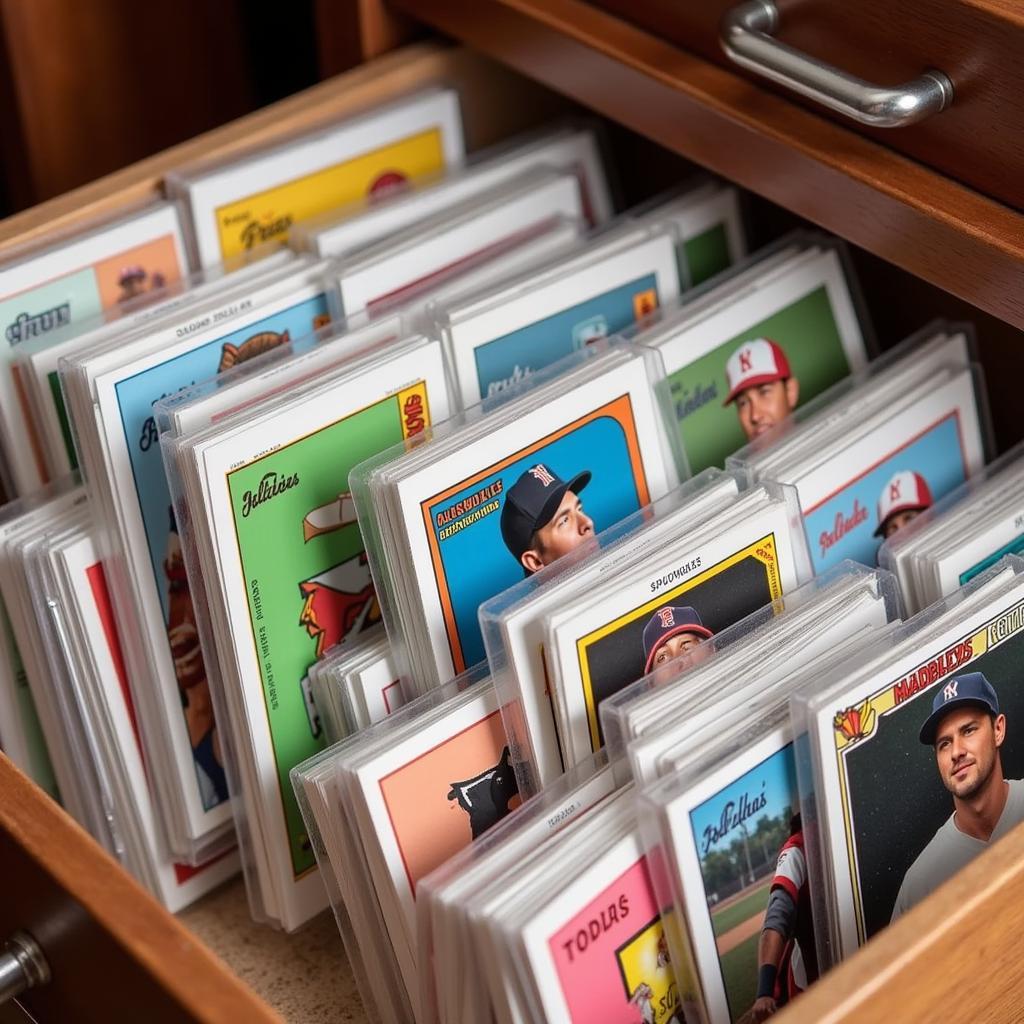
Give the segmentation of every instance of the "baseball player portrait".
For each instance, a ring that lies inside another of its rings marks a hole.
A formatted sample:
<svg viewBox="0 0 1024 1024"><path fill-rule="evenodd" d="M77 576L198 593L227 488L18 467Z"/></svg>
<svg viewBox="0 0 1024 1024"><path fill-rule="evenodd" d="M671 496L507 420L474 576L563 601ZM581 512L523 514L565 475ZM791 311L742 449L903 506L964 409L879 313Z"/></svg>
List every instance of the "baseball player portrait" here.
<svg viewBox="0 0 1024 1024"><path fill-rule="evenodd" d="M933 498L929 487L923 476L916 472L904 470L896 473L886 484L878 498L878 526L873 535L887 539L905 526L933 504Z"/></svg>
<svg viewBox="0 0 1024 1024"><path fill-rule="evenodd" d="M594 523L584 511L579 495L593 477L586 469L566 482L546 465L539 463L523 472L506 494L505 502L501 512L501 533L506 546L512 555L523 567L526 575L530 575L576 548L594 534Z"/></svg>
<svg viewBox="0 0 1024 1024"><path fill-rule="evenodd" d="M644 674L696 647L703 641L713 636L712 632L704 626L696 610L689 606L665 606L655 611L643 630L643 644L645 661Z"/></svg>
<svg viewBox="0 0 1024 1024"><path fill-rule="evenodd" d="M818 976L817 962L801 814L797 813L791 817L789 836L780 849L769 893L769 898L758 942L758 977L757 996L748 1016L755 1024L759 1024L807 988Z"/></svg>
<svg viewBox="0 0 1024 1024"><path fill-rule="evenodd" d="M743 430L748 440L752 440L778 424L796 408L799 398L799 381L792 373L788 359L781 346L771 339L757 338L743 343L730 357L726 365L726 373L728 393L724 405L734 404Z"/></svg>
<svg viewBox="0 0 1024 1024"><path fill-rule="evenodd" d="M1005 780L1000 756L1007 729L1006 716L1000 712L997 693L982 672L968 672L952 678L938 688L932 702L932 711L919 732L920 743L932 747L940 780L952 797L953 811L907 870L900 888L892 914L893 920L904 914L996 840L1024 820L1024 780Z"/></svg>

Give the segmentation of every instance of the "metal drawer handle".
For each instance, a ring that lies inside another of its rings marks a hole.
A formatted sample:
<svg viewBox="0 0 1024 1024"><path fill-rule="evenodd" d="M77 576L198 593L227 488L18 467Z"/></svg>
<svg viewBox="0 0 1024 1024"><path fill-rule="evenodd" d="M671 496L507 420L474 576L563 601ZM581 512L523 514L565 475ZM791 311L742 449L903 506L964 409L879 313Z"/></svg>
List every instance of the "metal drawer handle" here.
<svg viewBox="0 0 1024 1024"><path fill-rule="evenodd" d="M46 960L40 948L31 935L20 931L10 936L0 949L0 1006L15 998L29 988L47 983L50 978L50 971Z"/></svg>
<svg viewBox="0 0 1024 1024"><path fill-rule="evenodd" d="M918 78L895 88L877 86L828 65L772 37L779 24L779 11L771 0L750 0L731 9L722 19L721 44L730 59L741 66L863 124L875 127L899 127L916 123L952 104L954 94L952 82L942 71L928 70Z"/></svg>

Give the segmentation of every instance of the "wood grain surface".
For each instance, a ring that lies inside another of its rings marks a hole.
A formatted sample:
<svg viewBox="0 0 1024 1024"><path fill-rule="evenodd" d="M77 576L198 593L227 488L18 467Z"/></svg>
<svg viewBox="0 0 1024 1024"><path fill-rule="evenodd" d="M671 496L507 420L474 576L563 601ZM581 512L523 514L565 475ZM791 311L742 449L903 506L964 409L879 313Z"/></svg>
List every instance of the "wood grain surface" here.
<svg viewBox="0 0 1024 1024"><path fill-rule="evenodd" d="M944 71L954 83L955 97L952 107L917 125L896 129L869 129L732 65L719 44L719 21L740 0L702 0L698 3L680 3L675 0L597 0L594 4L664 39L699 54L856 131L1020 209L1024 209L1024 21L1024 4L986 0L856 0L777 0L781 23L775 37L812 56L873 83L892 86L911 80L932 67Z"/></svg>
<svg viewBox="0 0 1024 1024"><path fill-rule="evenodd" d="M629 24L578 0L395 0L393 5L677 152L1014 325L1024 327L1024 216L938 173Z"/></svg>
<svg viewBox="0 0 1024 1024"><path fill-rule="evenodd" d="M21 1002L39 1021L84 1024L143 1020L148 1024L194 1021L209 1024L281 1024L281 1019L116 863L92 838L0 753L0 874L5 884L0 905L0 937L21 929L31 932L43 950L51 969L51 983L23 994Z"/></svg>

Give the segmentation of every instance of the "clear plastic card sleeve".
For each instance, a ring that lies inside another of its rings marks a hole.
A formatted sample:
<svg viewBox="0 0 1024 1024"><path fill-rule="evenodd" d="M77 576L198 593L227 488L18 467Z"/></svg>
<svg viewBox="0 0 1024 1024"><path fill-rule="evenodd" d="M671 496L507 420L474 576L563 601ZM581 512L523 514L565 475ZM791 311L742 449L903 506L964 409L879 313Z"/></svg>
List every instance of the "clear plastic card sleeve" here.
<svg viewBox="0 0 1024 1024"><path fill-rule="evenodd" d="M626 763L627 747L634 737L629 718L633 704L650 693L668 687L685 686L691 673L695 672L707 659L708 650L713 656L738 642L748 640L762 632L768 638L771 625L777 617L805 606L840 581L859 579L870 582L885 603L887 619L898 618L902 609L897 582L889 573L870 569L856 562L844 561L829 571L813 579L701 643L696 650L683 654L659 667L603 702L600 709L601 720L610 759L618 763Z"/></svg>
<svg viewBox="0 0 1024 1024"><path fill-rule="evenodd" d="M490 686L486 666L477 666L404 706L386 719L335 744L290 770L291 782L365 1008L374 1019L389 1024L403 1024L413 1019L404 983L383 916L352 808L344 787L337 782L339 765L355 760L368 750L386 748L390 737L404 735L423 716L472 687Z"/></svg>
<svg viewBox="0 0 1024 1024"><path fill-rule="evenodd" d="M824 971L843 959L839 906L837 901L836 872L829 849L829 829L840 826L826 810L824 795L825 779L820 745L814 740L815 723L824 709L841 702L851 676L864 662L860 656L852 656L827 670L823 676L790 696L789 708L794 740L795 758L819 967ZM928 631L937 621L957 612L961 605L966 606L965 616L976 610L967 605L987 589L996 598L998 588L1014 586L1024 574L1024 559L1009 554L953 594L933 604L908 620L895 626L880 640L881 652L876 649L871 652L872 659L887 651L906 647L907 642L919 637L923 652L938 639ZM855 734L862 727L869 729L863 715L873 713L864 705L846 710L843 721L834 723L834 728Z"/></svg>
<svg viewBox="0 0 1024 1024"><path fill-rule="evenodd" d="M420 692L410 681L414 674L409 652L409 638L405 636L396 601L397 588L403 585L398 573L409 573L413 555L407 544L403 550L386 549L380 523L385 514L383 474L399 460L435 442L453 438L494 411L520 401L525 409L530 408L530 392L595 359L615 348L628 351L642 358L652 385L664 375L663 364L657 352L630 344L617 336L601 340L521 380L508 389L439 423L431 425L414 437L396 444L353 468L350 474L349 483L382 615L400 676L409 693ZM659 423L659 440L664 458L679 479L686 479L685 457L677 440Z"/></svg>

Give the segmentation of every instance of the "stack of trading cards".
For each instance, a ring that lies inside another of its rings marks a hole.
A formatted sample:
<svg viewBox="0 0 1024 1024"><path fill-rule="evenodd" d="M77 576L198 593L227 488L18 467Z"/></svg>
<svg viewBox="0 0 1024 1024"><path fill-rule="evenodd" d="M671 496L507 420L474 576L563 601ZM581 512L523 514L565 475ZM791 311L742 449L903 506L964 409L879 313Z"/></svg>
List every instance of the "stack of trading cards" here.
<svg viewBox="0 0 1024 1024"><path fill-rule="evenodd" d="M28 344L43 348L60 331L143 293L171 284L189 272L185 241L177 203L159 202L103 223L68 238L50 242L20 254L0 266L0 325L3 331L0 361L0 443L13 480L4 482L11 493L28 494L50 478L39 438L31 431L31 421L25 425L26 409L10 364L18 350Z"/></svg>
<svg viewBox="0 0 1024 1024"><path fill-rule="evenodd" d="M605 738L614 759L626 754L635 779L641 786L672 770L672 759L678 751L687 752L693 733L707 725L727 726L732 721L748 720L750 703L764 700L770 689L781 685L805 664L854 637L884 625L899 613L897 585L890 575L848 561L687 652L604 701L600 712Z"/></svg>
<svg viewBox="0 0 1024 1024"><path fill-rule="evenodd" d="M181 551L180 538L161 455L153 406L158 399L196 381L214 377L313 330L330 318L323 264L302 258L283 263L265 274L248 275L237 286L229 275L222 290L179 305L122 336L116 331L61 362L61 380L98 528L146 751L168 837L176 856L199 863L233 837L226 778L216 745L212 723L202 732L191 720L209 706L209 688Z"/></svg>
<svg viewBox="0 0 1024 1024"><path fill-rule="evenodd" d="M816 683L837 664L884 644L899 626L885 615L898 605L893 579L877 576L880 600L869 591L859 610L847 605L844 616L852 610L859 625L849 630L831 631L828 645L804 641L791 656L785 639L777 641L762 627L687 673L685 687L692 692L722 686L721 680L749 679L753 685L728 686L720 708L694 701L688 714L668 727L672 744L640 769L661 778L642 791L638 817L650 856L657 858L656 887L663 913L671 913L676 926L667 932L673 963L686 964L697 979L703 1019L720 1024L750 1019L786 1003L819 976L808 893L794 741L787 699L798 689ZM787 661L783 670L759 673L738 663L735 655L752 644ZM746 689L741 705L732 700ZM763 966L778 968L765 977Z"/></svg>
<svg viewBox="0 0 1024 1024"><path fill-rule="evenodd" d="M612 216L613 206L595 126L567 124L548 128L501 143L472 157L466 167L410 182L410 188L377 198L371 196L353 205L309 219L295 226L288 239L292 247L334 257L348 255L428 218L501 189L518 176L545 167L573 172L579 180L585 218L590 227L603 224Z"/></svg>
<svg viewBox="0 0 1024 1024"><path fill-rule="evenodd" d="M573 172L539 167L508 181L500 187L421 221L343 259L337 282L342 313L353 323L386 309L407 304L450 278L522 245L533 243L556 227L562 218L582 224L583 200L578 177ZM578 227L570 236L573 241L579 233Z"/></svg>
<svg viewBox="0 0 1024 1024"><path fill-rule="evenodd" d="M330 370L176 438L168 465L181 473L174 485L183 524L186 568L195 596L202 595L199 629L211 676L220 682L216 694L221 725L231 731L243 817L238 821L240 841L251 851L250 897L257 914L292 930L323 907L324 897L287 773L324 745L309 686L308 666L342 640L380 621L380 613L347 482L350 468L378 452L416 436L450 411L440 342L415 337L353 355Z"/></svg>
<svg viewBox="0 0 1024 1024"><path fill-rule="evenodd" d="M791 489L758 486L740 495L737 478L711 468L597 538L601 550L580 551L569 570L556 563L481 606L480 617L491 668L499 688L523 790L531 793L604 745L598 712L601 702L661 664L788 592L811 576L797 500Z"/></svg>
<svg viewBox="0 0 1024 1024"><path fill-rule="evenodd" d="M692 473L722 463L739 447L764 433L798 407L867 363L869 337L843 244L817 235L795 232L699 289L684 295L678 304L666 304L630 334L635 340L658 348L665 360L666 378L661 391L672 422L676 423Z"/></svg>
<svg viewBox="0 0 1024 1024"><path fill-rule="evenodd" d="M145 329L144 325L170 314L174 309L212 297L225 288L225 267L193 273L125 301L91 317L84 317L57 331L36 337L19 344L13 368L19 394L26 409L26 421L31 434L37 438L49 479L57 479L77 467L77 455L58 375L60 361L116 337L124 343L130 335ZM285 248L266 255L260 263L233 269L230 285L234 288L277 271L284 264L295 260L295 255Z"/></svg>
<svg viewBox="0 0 1024 1024"><path fill-rule="evenodd" d="M483 660L485 652L478 617L479 604L586 542L588 538L667 492L678 480L678 471L651 388L660 371L654 354L630 345L601 343L534 378L534 385L482 415L479 407L453 419L410 450L403 444L355 469L350 482L398 667L413 696Z"/></svg>
<svg viewBox="0 0 1024 1024"><path fill-rule="evenodd" d="M910 338L851 381L836 386L730 458L726 464L743 472L749 481L769 479L797 486L812 562L817 573L848 558L873 566L892 509L898 509L912 487L925 487L933 498L942 497L983 466L990 432L979 368L970 362L971 327L936 323Z"/></svg>
<svg viewBox="0 0 1024 1024"><path fill-rule="evenodd" d="M1024 748L1012 726L1024 713L1020 668L1024 639L1024 561L1008 555L957 592L908 621L888 642L862 650L793 697L791 709L795 734L806 739L807 756L798 758L798 777L820 963L827 967L852 953L888 923L906 913L972 859L1024 820Z"/></svg>
<svg viewBox="0 0 1024 1024"><path fill-rule="evenodd" d="M511 971L504 968L505 961L492 955L486 920L487 906L501 897L510 875L515 876L549 837L611 795L616 788L615 778L602 751L579 764L492 827L485 835L449 858L446 862L418 882L416 892L417 935L420 990L418 1024L455 1024L467 1020L529 1020Z"/></svg>
<svg viewBox="0 0 1024 1024"><path fill-rule="evenodd" d="M387 106L295 138L272 148L249 152L230 161L184 169L168 175L165 182L169 195L183 198L191 216L197 265L208 268L270 241L286 242L293 223L367 196L381 195L421 176L434 174L463 161L464 147L458 96L451 88L426 89Z"/></svg>
<svg viewBox="0 0 1024 1024"><path fill-rule="evenodd" d="M927 482L919 474L909 471L899 476L879 498L879 523L885 541L878 555L879 563L898 577L909 612L916 612L949 595L1005 555L1024 553L1024 447L1016 446L941 500L935 501Z"/></svg>
<svg viewBox="0 0 1024 1024"><path fill-rule="evenodd" d="M334 743L385 718L405 703L404 691L391 655L391 648L382 625L352 637L341 643L310 668L310 681L315 703L322 719L327 743Z"/></svg>
<svg viewBox="0 0 1024 1024"><path fill-rule="evenodd" d="M53 753L53 771L61 790L49 789L84 827L171 911L179 910L235 873L240 865L236 852L226 852L198 868L174 863L162 835L134 725L135 716L105 579L83 490L67 478L45 491L10 505L0 512L0 556L4 600L11 611L11 631L4 636L5 655L24 654L20 678L8 679L4 660L4 691L13 682L27 691L18 695L23 708L34 696L42 728L36 739L35 763Z"/></svg>
<svg viewBox="0 0 1024 1024"><path fill-rule="evenodd" d="M291 774L306 815L308 828L337 911L350 923L343 930L350 959L370 988L371 999L385 1019L407 1021L413 1018L407 1007L416 1005L419 992L415 900L417 882L504 817L519 801L494 686L479 669L418 698L383 721L329 749ZM398 1013L388 1015L387 1005L397 1003Z"/></svg>
<svg viewBox="0 0 1024 1024"><path fill-rule="evenodd" d="M472 294L457 297L435 310L436 331L444 338L461 401L468 406L506 390L563 357L630 326L679 294L676 246L680 235L673 223L650 227L626 217L613 227L602 232L570 258L557 259L541 267Z"/></svg>

